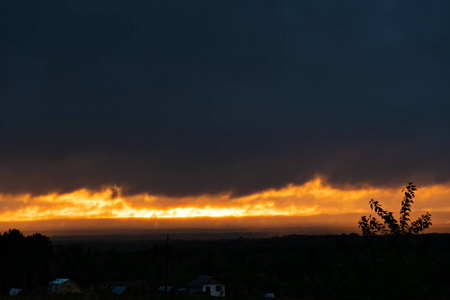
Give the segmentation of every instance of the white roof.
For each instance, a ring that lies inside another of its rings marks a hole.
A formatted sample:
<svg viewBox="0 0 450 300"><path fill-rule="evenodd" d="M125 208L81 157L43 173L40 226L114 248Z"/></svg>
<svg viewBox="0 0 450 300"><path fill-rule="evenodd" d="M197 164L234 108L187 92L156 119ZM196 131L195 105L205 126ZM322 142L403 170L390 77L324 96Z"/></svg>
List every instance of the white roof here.
<svg viewBox="0 0 450 300"><path fill-rule="evenodd" d="M12 296L16 296L23 290L18 288L13 288L9 291L9 295Z"/></svg>
<svg viewBox="0 0 450 300"><path fill-rule="evenodd" d="M69 279L58 278L52 281L51 282L51 283L56 284L61 284L69 280Z"/></svg>

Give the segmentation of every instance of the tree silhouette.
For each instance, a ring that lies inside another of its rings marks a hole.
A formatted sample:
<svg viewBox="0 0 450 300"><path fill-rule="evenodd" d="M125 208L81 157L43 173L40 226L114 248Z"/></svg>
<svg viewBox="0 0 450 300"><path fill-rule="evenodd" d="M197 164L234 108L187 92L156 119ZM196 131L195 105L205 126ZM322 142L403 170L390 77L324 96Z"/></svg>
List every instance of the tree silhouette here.
<svg viewBox="0 0 450 300"><path fill-rule="evenodd" d="M16 229L10 229L0 235L0 294L8 290L12 287L18 287L30 290L46 284L48 282L51 262L53 251L53 247L48 237L37 233L26 236L20 231Z"/></svg>
<svg viewBox="0 0 450 300"><path fill-rule="evenodd" d="M372 199L369 201L371 209L384 221L382 222L375 217L369 216L370 217L362 216L360 221L358 223L362 231L363 236L372 236L381 234L395 236L399 235L412 234L412 233L417 234L432 225L431 220L431 216L428 212L420 217L415 221L410 221L411 206L414 202L413 199L417 190L415 185L411 182L408 182L408 184L402 191L404 195L401 208L399 221L396 220L392 212L383 209L378 201Z"/></svg>

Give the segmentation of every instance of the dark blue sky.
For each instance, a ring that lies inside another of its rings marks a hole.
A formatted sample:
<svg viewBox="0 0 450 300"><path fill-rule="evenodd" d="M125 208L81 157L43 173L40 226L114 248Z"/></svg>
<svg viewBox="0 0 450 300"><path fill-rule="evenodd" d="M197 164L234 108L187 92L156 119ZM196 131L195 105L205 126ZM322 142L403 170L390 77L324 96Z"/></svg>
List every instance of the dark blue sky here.
<svg viewBox="0 0 450 300"><path fill-rule="evenodd" d="M145 192L172 195L186 195L231 191L242 194L304 182L319 174L333 185L349 184L396 185L411 180L420 185L450 181L450 4L446 1L257 1L30 1L5 1L0 12L0 192L30 192L38 194L53 191L65 192L84 187L96 189L106 185L121 185L129 193Z"/></svg>

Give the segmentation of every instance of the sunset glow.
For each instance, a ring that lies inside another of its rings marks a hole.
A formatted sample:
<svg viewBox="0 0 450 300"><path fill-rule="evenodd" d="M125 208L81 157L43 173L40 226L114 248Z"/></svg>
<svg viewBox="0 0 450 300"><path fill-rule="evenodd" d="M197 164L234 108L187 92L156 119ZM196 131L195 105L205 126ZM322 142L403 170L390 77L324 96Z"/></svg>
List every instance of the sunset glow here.
<svg viewBox="0 0 450 300"><path fill-rule="evenodd" d="M396 212L399 210L402 197L401 188L387 188L383 189L370 187L358 188L349 187L338 189L325 184L318 178L300 186L290 185L278 190L273 189L241 197L232 197L226 194L222 195L204 195L196 197L189 197L177 198L144 194L129 196L122 196L120 188L116 187L107 188L101 191L78 190L72 193L62 194L51 194L40 196L32 196L28 194L18 195L0 195L0 201L3 207L0 216L3 222L18 221L28 221L62 219L101 219L106 218L113 219L146 218L161 219L211 217L245 217L268 216L312 216L323 214L337 215L350 213L371 214L367 202L372 198L379 200L386 209ZM426 187L419 187L413 211L416 214L427 212L450 212L450 205L448 201L450 194L450 187L446 185L434 185Z"/></svg>

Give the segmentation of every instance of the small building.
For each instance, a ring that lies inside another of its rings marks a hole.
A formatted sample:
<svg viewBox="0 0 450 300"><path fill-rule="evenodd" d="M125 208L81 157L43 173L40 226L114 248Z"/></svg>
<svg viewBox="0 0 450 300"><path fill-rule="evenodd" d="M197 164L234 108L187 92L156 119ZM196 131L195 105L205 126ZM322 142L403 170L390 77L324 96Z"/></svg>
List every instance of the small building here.
<svg viewBox="0 0 450 300"><path fill-rule="evenodd" d="M10 292L9 290L9 295L12 296L18 296L22 291L22 289L16 288L11 288Z"/></svg>
<svg viewBox="0 0 450 300"><path fill-rule="evenodd" d="M167 291L168 292L172 292L174 290L174 286L159 286L158 289L158 291L163 292Z"/></svg>
<svg viewBox="0 0 450 300"><path fill-rule="evenodd" d="M58 294L77 293L81 293L81 289L79 288L77 283L69 279L57 278L49 283L48 289L48 293L51 294Z"/></svg>
<svg viewBox="0 0 450 300"><path fill-rule="evenodd" d="M122 295L127 289L127 287L125 286L116 286L112 289L112 293L119 295Z"/></svg>
<svg viewBox="0 0 450 300"><path fill-rule="evenodd" d="M122 280L118 281L109 281L104 285L108 286L111 291L115 288L118 287L123 286L121 287L126 287L126 293L135 293L146 289L146 285L145 281L141 280Z"/></svg>
<svg viewBox="0 0 450 300"><path fill-rule="evenodd" d="M225 297L225 286L219 279L214 276L199 276L193 280L188 284L189 294L200 294L200 293L209 295L217 297Z"/></svg>

